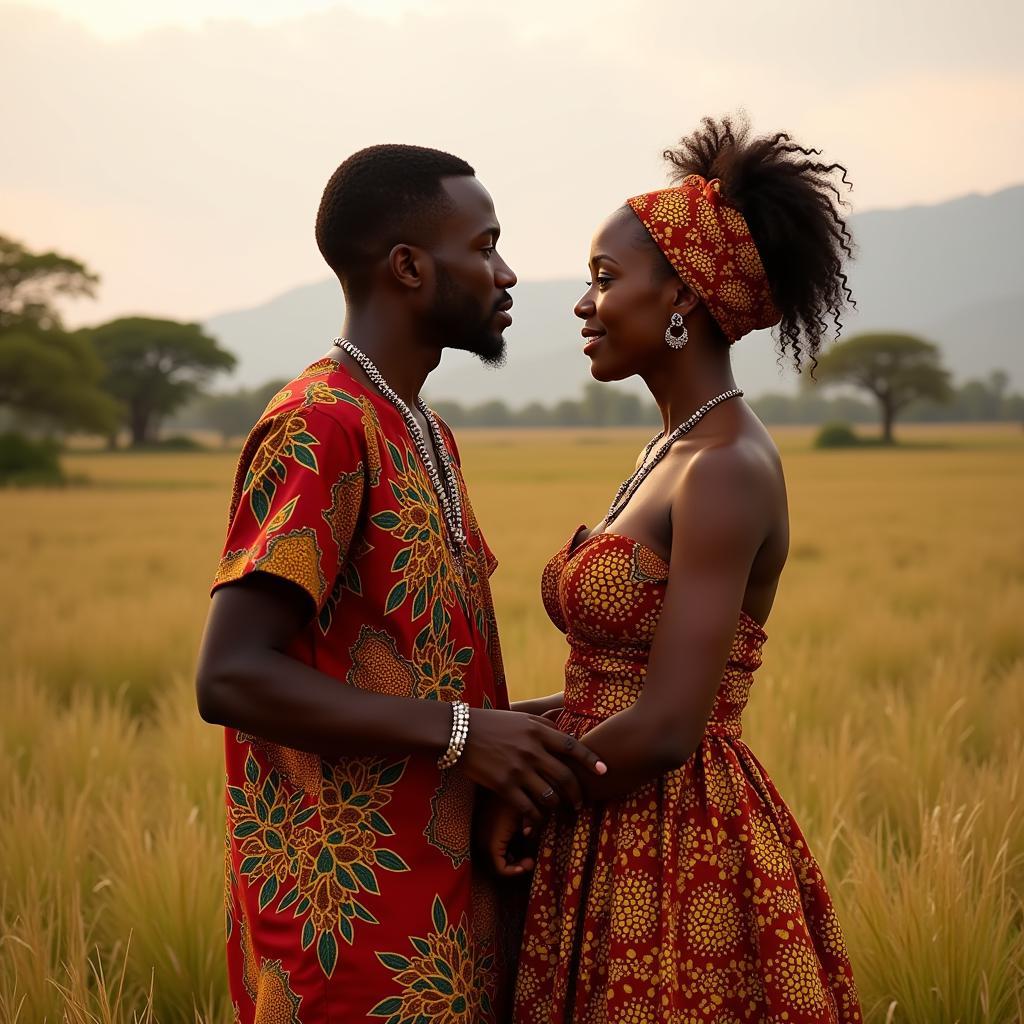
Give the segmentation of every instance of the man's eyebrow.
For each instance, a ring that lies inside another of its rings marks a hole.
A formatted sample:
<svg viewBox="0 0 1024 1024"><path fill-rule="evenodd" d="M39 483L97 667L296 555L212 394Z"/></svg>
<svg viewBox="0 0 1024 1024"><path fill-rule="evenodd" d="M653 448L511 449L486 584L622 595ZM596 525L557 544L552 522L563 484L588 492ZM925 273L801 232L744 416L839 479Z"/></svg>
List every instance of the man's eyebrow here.
<svg viewBox="0 0 1024 1024"><path fill-rule="evenodd" d="M500 235L500 227L496 224L484 228L478 233L478 237L490 236L496 242Z"/></svg>

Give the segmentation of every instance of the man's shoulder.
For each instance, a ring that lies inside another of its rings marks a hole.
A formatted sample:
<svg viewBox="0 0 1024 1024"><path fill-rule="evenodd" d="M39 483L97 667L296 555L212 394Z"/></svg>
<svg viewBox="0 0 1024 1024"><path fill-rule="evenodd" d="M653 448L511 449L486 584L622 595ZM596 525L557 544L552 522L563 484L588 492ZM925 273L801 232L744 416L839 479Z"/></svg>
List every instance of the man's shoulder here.
<svg viewBox="0 0 1024 1024"><path fill-rule="evenodd" d="M346 371L330 358L324 358L310 365L273 395L260 417L257 425L265 428L271 423L297 415L321 421L332 421L346 433L354 431L362 434L366 408L366 401L361 389Z"/></svg>

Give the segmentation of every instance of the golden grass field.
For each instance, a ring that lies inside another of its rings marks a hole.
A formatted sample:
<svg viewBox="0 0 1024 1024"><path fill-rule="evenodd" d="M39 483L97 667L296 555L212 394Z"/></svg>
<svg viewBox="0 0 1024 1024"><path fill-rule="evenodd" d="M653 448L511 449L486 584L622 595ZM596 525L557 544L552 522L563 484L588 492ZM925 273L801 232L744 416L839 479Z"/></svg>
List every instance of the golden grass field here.
<svg viewBox="0 0 1024 1024"><path fill-rule="evenodd" d="M1024 778L1024 437L1019 428L943 428L903 430L904 448L814 451L806 431L778 431L790 488L794 540L746 718L746 736L805 827L836 897L869 1022L931 1024L1020 1021L1024 1015ZM0 1021L229 1022L223 962L221 734L196 716L190 676L224 528L233 452L183 455L75 454L66 459L69 472L88 481L62 490L0 490L4 543L0 628L4 680L0 733ZM460 442L477 514L502 563L493 582L510 684L516 697L559 689L564 642L541 611L537 584L542 563L579 522L598 519L644 438L636 432L461 433Z"/></svg>

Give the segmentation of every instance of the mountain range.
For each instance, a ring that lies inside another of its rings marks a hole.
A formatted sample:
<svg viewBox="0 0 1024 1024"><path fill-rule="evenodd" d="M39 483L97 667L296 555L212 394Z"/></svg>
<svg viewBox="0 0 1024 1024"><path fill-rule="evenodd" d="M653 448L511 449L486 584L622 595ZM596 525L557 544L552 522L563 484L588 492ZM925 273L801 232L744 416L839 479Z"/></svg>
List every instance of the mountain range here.
<svg viewBox="0 0 1024 1024"><path fill-rule="evenodd" d="M1002 369L1009 373L1013 389L1024 388L1024 339L1020 325L1024 304L1024 267L1020 241L1024 235L1024 188L1022 184L985 196L973 194L938 204L856 213L849 222L858 250L849 272L858 311L844 318L844 337L866 330L894 330L916 334L940 345L945 363L958 382ZM509 359L501 370L485 367L467 353L447 351L426 389L431 399L455 399L467 405L500 397L516 408L532 401L548 402L577 397L590 375L572 306L585 288L582 278L521 282L513 289L515 322L506 332ZM322 354L344 320L344 302L339 286L333 278L289 290L263 304L212 317L204 324L240 362L227 386L251 386L291 375ZM735 376L749 396L796 390L798 379L791 369L779 366L769 332L757 332L742 339L734 349ZM643 386L634 380L623 385L632 389Z"/></svg>

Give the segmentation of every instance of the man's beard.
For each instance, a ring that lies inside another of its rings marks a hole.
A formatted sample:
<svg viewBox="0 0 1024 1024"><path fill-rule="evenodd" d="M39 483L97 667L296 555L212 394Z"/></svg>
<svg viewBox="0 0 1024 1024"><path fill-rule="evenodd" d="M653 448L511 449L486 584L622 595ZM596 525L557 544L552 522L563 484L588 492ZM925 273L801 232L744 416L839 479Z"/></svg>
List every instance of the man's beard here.
<svg viewBox="0 0 1024 1024"><path fill-rule="evenodd" d="M493 320L498 306L485 310L464 289L460 288L442 263L438 262L436 266L437 272L437 289L435 302L430 314L431 323L443 347L452 348L471 352L489 366L500 367L505 363L506 345L501 333L495 330Z"/></svg>

